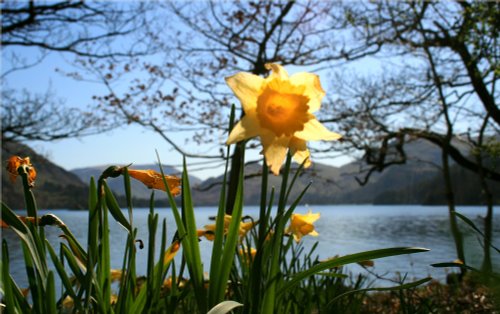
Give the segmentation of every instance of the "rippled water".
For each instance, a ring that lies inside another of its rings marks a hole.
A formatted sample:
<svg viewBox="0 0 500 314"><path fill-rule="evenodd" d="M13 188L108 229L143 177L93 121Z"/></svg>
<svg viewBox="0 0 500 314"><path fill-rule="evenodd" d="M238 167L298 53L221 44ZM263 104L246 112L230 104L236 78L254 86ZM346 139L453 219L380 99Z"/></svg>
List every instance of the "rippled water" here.
<svg viewBox="0 0 500 314"><path fill-rule="evenodd" d="M311 206L314 212L321 212L321 218L315 224L319 237L303 237L305 247L312 246L316 241L320 242L316 251L321 260L334 256L384 248L403 246L416 246L430 249L429 252L386 258L375 261L375 266L372 270L378 274L393 278L398 273L407 274L409 278L423 278L429 275L443 281L450 270L433 268L429 264L456 260L453 241L450 233L447 208L443 206L386 206L356 205L336 205L332 206ZM21 247L15 234L10 230L4 230L2 237L7 240L9 247L11 274L22 288L27 284ZM88 213L84 211L57 210L52 212L64 221L84 247L86 247ZM121 268L126 236L125 230L115 222L110 222L112 268ZM478 267L482 261L482 248L477 236L467 225L461 224L461 229L464 233L467 263ZM138 228L138 238L147 241L147 223L148 209L134 209L134 226ZM458 207L457 211L472 219L477 226L482 226L480 215L484 216L486 207L472 206L470 207ZM197 225L201 227L212 222L208 217L216 215L216 207L196 208ZM156 209L161 220L166 217L169 242L176 228L173 217L169 209ZM495 207L493 243L500 248L500 207ZM138 250L137 261L137 274L145 274L146 270L147 250ZM205 268L208 272L212 243L207 241L201 241L200 246L203 260L207 262ZM57 237L61 232L56 227L46 227L46 235L50 242L55 244L61 240ZM258 218L258 208L250 206L244 208L244 214ZM348 266L348 271L355 273L365 272L359 265ZM492 253L496 270L500 269L500 254ZM308 208L300 207L295 212L306 213ZM41 216L49 211L40 211Z"/></svg>

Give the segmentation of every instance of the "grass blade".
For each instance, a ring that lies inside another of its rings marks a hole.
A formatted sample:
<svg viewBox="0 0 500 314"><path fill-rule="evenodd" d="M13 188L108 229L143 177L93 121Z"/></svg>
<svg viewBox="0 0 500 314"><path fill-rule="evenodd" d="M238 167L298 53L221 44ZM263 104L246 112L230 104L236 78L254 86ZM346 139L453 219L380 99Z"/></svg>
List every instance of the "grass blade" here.
<svg viewBox="0 0 500 314"><path fill-rule="evenodd" d="M227 300L229 301L224 301L218 304L211 309L207 314L225 314L230 312L236 308L241 306L242 308L243 304L233 301Z"/></svg>
<svg viewBox="0 0 500 314"><path fill-rule="evenodd" d="M382 249L357 253L335 258L318 264L304 271L297 274L289 281L284 284L278 292L278 296L282 295L302 280L308 277L327 269L344 265L354 263L386 257L407 254L425 252L429 251L428 249L415 247L398 247L392 248Z"/></svg>

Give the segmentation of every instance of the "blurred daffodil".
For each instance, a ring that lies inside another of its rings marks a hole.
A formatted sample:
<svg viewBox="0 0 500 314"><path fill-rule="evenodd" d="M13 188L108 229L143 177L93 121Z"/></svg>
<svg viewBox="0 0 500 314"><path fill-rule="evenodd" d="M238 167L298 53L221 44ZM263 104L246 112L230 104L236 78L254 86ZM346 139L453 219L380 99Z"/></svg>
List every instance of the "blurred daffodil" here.
<svg viewBox="0 0 500 314"><path fill-rule="evenodd" d="M19 156L11 156L7 161L6 168L9 174L11 182L14 182L17 178L19 174L18 169L24 165L28 178L28 183L30 187L34 186L34 182L37 174L35 169L31 162L29 157L22 158Z"/></svg>
<svg viewBox="0 0 500 314"><path fill-rule="evenodd" d="M110 272L110 276L111 282L115 282L121 280L122 275L122 271L118 269L111 269Z"/></svg>
<svg viewBox="0 0 500 314"><path fill-rule="evenodd" d="M140 181L148 187L148 188L166 191L165 185L161 174L151 169L147 170L140 170L128 169L129 176L133 178ZM181 179L175 176L165 175L165 179L169 187L170 191L174 196L180 194L181 190L180 186L181 182Z"/></svg>
<svg viewBox="0 0 500 314"><path fill-rule="evenodd" d="M322 99L325 95L318 76L310 73L299 73L289 76L285 69L277 64L266 64L266 68L272 71L266 79L250 73L242 72L230 77L226 78L226 82L241 102L245 115L233 128L227 141L227 145L253 137L260 136L266 161L272 172L277 176L289 148L294 159L299 163L304 162L305 167L310 166L310 154L305 141L328 140L338 140L342 135L329 131L317 120L313 113L320 109Z"/></svg>
<svg viewBox="0 0 500 314"><path fill-rule="evenodd" d="M257 252L258 251L254 248L247 249L249 248L246 247L242 247L244 248L240 248L238 252L239 254L242 258L243 262L248 265L254 259Z"/></svg>
<svg viewBox="0 0 500 314"><path fill-rule="evenodd" d="M168 291L170 291L172 288L173 280L171 276L169 276L169 277L165 279L162 287ZM185 287L187 283L187 280L183 278L177 278L176 283L177 281L177 288L179 288L181 289Z"/></svg>
<svg viewBox="0 0 500 314"><path fill-rule="evenodd" d="M291 221L289 226L286 231L286 233L292 233L295 241L299 242L302 237L306 235L318 236L318 234L314 227L313 223L320 218L320 213L313 213L310 209L307 214L292 214Z"/></svg>
<svg viewBox="0 0 500 314"><path fill-rule="evenodd" d="M175 240L171 245L165 252L164 257L164 265L167 266L173 259L179 250L180 248L180 242L177 240Z"/></svg>
<svg viewBox="0 0 500 314"><path fill-rule="evenodd" d="M213 241L215 237L216 224L210 224L204 226L204 230L197 230L198 235L199 237L204 236L208 241ZM253 221L248 222L240 222L239 230L239 234L240 238L243 238L257 223ZM224 219L224 234L227 234L232 219L232 215L225 214Z"/></svg>

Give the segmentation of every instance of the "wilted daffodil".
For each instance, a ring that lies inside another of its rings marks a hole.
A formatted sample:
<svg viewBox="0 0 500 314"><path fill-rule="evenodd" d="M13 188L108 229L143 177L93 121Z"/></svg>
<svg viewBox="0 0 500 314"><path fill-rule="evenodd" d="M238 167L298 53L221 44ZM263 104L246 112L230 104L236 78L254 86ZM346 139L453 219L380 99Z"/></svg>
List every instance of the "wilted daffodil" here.
<svg viewBox="0 0 500 314"><path fill-rule="evenodd" d="M140 181L144 184L151 189L156 189L166 191L162 176L161 174L151 169L147 170L140 170L128 169L128 172L131 177ZM181 182L181 179L175 176L164 175L170 190L173 196L180 194L181 190L180 186Z"/></svg>
<svg viewBox="0 0 500 314"><path fill-rule="evenodd" d="M306 235L319 236L315 229L313 223L320 218L320 213L313 213L310 209L307 214L292 214L291 221L289 226L286 231L286 233L292 233L295 241L299 242L302 237Z"/></svg>
<svg viewBox="0 0 500 314"><path fill-rule="evenodd" d="M8 159L7 163L6 168L9 174L11 181L14 182L19 174L18 169L22 166L26 166L26 171L28 175L28 183L30 187L34 186L34 182L36 178L36 171L34 167L31 163L29 157L22 158L18 156L13 156Z"/></svg>
<svg viewBox="0 0 500 314"><path fill-rule="evenodd" d="M320 109L322 99L325 95L318 76L310 73L299 73L289 76L285 69L277 64L266 64L266 68L272 71L266 79L243 71L231 77L226 78L226 82L241 102L245 115L233 128L227 141L228 145L243 140L258 136L261 140L266 161L272 172L277 176L289 148L294 159L299 163L305 162L305 167L310 166L309 151L305 141L326 140L337 140L342 136L328 130L316 119L313 113Z"/></svg>

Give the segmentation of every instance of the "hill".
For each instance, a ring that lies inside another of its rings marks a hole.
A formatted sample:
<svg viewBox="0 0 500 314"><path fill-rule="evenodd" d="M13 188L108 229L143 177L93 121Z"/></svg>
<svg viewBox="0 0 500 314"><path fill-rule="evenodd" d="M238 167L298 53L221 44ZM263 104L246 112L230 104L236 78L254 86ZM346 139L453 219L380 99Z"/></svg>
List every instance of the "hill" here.
<svg viewBox="0 0 500 314"><path fill-rule="evenodd" d="M309 182L313 182L301 202L307 204L420 204L433 205L446 203L440 170L441 156L439 148L425 141L416 141L411 143L406 147L407 163L390 167L381 172L374 172L366 185L360 185L355 178L364 178L359 169L366 169L366 164L358 161L339 167L333 167L316 162L299 177L291 194L291 200L295 199ZM456 190L455 194L457 204L469 205L484 203L476 174L453 165L452 172ZM204 181L193 193L195 204L204 204L215 205L218 201L222 176ZM261 171L261 166L253 164L246 167L245 173L249 178L245 180L245 203L257 205L259 200L261 182L259 176L253 176ZM280 186L281 177L269 176L269 186L274 186L277 194ZM492 191L497 191L496 203L500 203L500 184L490 182Z"/></svg>
<svg viewBox="0 0 500 314"><path fill-rule="evenodd" d="M61 208L82 209L86 209L88 201L88 186L80 180L77 176L54 164L25 145L17 143L2 143L2 158L4 162L12 155L17 155L23 157L29 156L37 172L37 178L35 182L35 186L32 190L36 198L38 209L57 209ZM21 209L25 208L22 183L19 177L15 182L11 182L8 173L2 168L2 201L8 206L13 209Z"/></svg>
<svg viewBox="0 0 500 314"><path fill-rule="evenodd" d="M300 175L291 193L290 200L294 200L309 182L313 182L302 200L302 204L424 204L428 205L445 204L444 190L440 173L440 150L429 143L417 140L406 147L408 162L403 165L395 165L372 175L369 182L361 187L355 178L363 178L359 171L367 167L364 163L358 161L339 167L330 166L316 162ZM91 176L97 178L108 165L75 169L69 172L51 162L24 145L11 143L2 146L2 155L5 161L11 155L29 156L36 167L38 175L34 191L39 208L60 208L87 209L88 182ZM477 176L469 171L453 165L452 174L456 189L455 193L457 204L483 204L483 200ZM193 189L192 194L195 206L218 205L222 176L202 181L195 177L190 177L190 182ZM261 165L251 164L246 166L245 173L247 177L245 181L245 204L258 205L260 198L261 181L260 177ZM10 207L20 209L25 207L20 179L12 185L6 173L2 170L2 200ZM138 181L131 180L135 207L148 207L151 191ZM123 204L124 187L122 178L108 178L108 185L115 192L119 202ZM269 187L275 187L276 195L279 191L281 178L269 174ZM495 202L500 204L500 183L491 183L491 189L496 198ZM132 165L136 169L153 169L159 172L159 167L153 163L143 165ZM167 205L167 200L163 193L156 193L158 207ZM180 174L176 168L164 165L163 169L166 174Z"/></svg>

